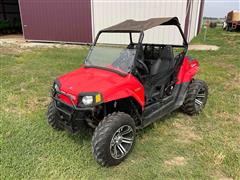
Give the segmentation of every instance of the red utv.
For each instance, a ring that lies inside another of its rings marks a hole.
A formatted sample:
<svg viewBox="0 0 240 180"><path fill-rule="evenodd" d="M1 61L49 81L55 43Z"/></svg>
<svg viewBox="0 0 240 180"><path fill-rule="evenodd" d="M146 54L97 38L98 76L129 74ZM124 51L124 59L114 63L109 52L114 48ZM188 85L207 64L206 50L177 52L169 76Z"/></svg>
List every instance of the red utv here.
<svg viewBox="0 0 240 180"><path fill-rule="evenodd" d="M95 129L92 139L92 148L93 154L97 162L103 166L109 166L116 165L125 159L132 149L135 140L136 130L141 129L156 121L165 115L179 108L190 115L198 114L204 107L206 103L208 95L208 89L207 85L204 81L192 79L197 73L199 68L199 64L197 60L186 56L188 45L179 23L178 18L173 18L155 18L144 21L140 21L128 20L116 25L100 31L88 54L82 67L74 71L61 76L55 80L52 89L52 101L49 106L48 111L48 121L52 128L59 130L67 129L72 132L76 132L80 130L81 124L85 123L89 127ZM160 25L165 26L173 25L178 29L183 39L182 45L160 44L151 44L143 43L144 31ZM129 42L126 46L109 44L97 43L101 34L109 35L110 33L129 35ZM138 37L137 42L133 42L133 34L135 38L137 33Z"/></svg>

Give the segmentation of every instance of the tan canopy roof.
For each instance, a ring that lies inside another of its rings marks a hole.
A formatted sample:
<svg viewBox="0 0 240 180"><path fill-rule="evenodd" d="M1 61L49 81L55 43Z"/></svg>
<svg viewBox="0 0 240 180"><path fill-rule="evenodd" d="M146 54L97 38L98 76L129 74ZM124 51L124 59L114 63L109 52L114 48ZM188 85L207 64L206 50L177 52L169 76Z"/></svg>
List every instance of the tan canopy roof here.
<svg viewBox="0 0 240 180"><path fill-rule="evenodd" d="M102 30L102 31L107 32L139 32L147 30L160 25L179 25L179 22L177 17L165 17L163 18L153 18L143 21L127 20L118 24L107 28Z"/></svg>

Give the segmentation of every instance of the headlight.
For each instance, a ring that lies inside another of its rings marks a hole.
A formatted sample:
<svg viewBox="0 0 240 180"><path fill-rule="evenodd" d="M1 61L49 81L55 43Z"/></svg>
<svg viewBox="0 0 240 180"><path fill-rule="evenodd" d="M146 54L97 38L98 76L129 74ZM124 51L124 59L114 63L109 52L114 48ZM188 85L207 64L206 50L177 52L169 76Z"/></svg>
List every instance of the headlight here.
<svg viewBox="0 0 240 180"><path fill-rule="evenodd" d="M60 90L59 85L55 83L54 86L55 91L59 92Z"/></svg>
<svg viewBox="0 0 240 180"><path fill-rule="evenodd" d="M93 104L93 96L84 96L82 99L82 103L85 105L89 105Z"/></svg>
<svg viewBox="0 0 240 180"><path fill-rule="evenodd" d="M90 93L80 93L78 97L78 106L81 107L88 106L92 106L100 104L102 101L103 103L103 98L101 94L100 93L96 93L92 92L94 93L88 92Z"/></svg>
<svg viewBox="0 0 240 180"><path fill-rule="evenodd" d="M59 92L60 90L60 83L58 79L56 79L55 81L54 79L53 87L52 87L54 91L55 91Z"/></svg>

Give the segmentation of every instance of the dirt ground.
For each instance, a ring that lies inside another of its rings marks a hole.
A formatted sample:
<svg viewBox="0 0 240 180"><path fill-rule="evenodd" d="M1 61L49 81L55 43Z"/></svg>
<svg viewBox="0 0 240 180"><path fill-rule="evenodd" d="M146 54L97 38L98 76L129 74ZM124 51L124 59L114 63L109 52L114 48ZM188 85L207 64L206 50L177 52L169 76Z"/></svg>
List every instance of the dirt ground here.
<svg viewBox="0 0 240 180"><path fill-rule="evenodd" d="M215 51L219 49L219 47L214 45L190 45L188 49L191 50L196 50L201 51L210 50Z"/></svg>
<svg viewBox="0 0 240 180"><path fill-rule="evenodd" d="M82 45L72 44L57 43L39 42L28 42L24 40L23 35L18 34L20 35L8 35L0 36L0 48L4 48L2 47L8 48L8 47L24 49L39 48L64 48L62 47L71 48L82 48Z"/></svg>

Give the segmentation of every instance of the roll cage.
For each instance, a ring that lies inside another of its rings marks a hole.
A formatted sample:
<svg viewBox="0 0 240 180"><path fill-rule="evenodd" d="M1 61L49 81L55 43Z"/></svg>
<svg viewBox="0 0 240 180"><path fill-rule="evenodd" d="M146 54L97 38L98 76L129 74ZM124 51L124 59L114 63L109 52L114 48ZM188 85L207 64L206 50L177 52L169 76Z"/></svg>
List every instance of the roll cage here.
<svg viewBox="0 0 240 180"><path fill-rule="evenodd" d="M99 31L92 45L92 46L96 46L97 42L99 38L102 33L129 33L130 45L132 45L136 47L136 56L134 61L135 63L138 56L141 52L140 53L142 45L147 46L167 46L165 45L171 46L177 48L183 48L183 52L181 54L185 55L188 49L188 43L181 28L179 21L177 17L168 17L166 18L153 18L143 21L127 20L123 22L118 24ZM177 27L180 33L183 40L183 41L182 45L166 44L151 44L145 43L143 44L144 35L144 31L159 26L163 26L166 25L172 25ZM135 33L140 33L139 38L137 43L133 42L132 34ZM116 72L117 73L123 76L127 75L125 74L120 72ZM113 71L115 72L115 70L111 70L109 69L108 70Z"/></svg>
<svg viewBox="0 0 240 180"><path fill-rule="evenodd" d="M101 33L129 33L130 43L133 44L142 44L142 43L144 36L144 31L145 31L154 27L166 25L176 25L183 39L183 44L181 45L175 45L167 44L175 47L182 47L186 49L187 52L188 45L187 41L183 32L180 25L179 21L177 17L172 17L174 18L152 18L145 21L141 21L127 20L114 26L104 29L98 32L98 33L93 44L95 46L98 40ZM138 43L133 43L132 38L132 33L140 33ZM160 45L166 45L164 44L157 44ZM152 24L149 23L154 23Z"/></svg>

